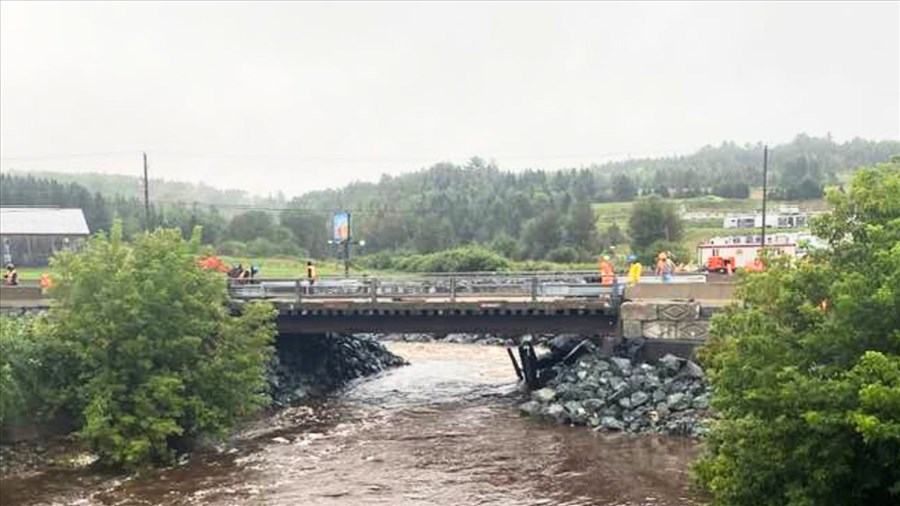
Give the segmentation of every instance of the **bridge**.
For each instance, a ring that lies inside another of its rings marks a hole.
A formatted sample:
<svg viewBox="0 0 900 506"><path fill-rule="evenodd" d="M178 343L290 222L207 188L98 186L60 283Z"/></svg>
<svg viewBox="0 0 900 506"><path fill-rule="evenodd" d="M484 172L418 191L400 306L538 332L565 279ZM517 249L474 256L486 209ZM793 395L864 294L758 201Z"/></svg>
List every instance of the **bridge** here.
<svg viewBox="0 0 900 506"><path fill-rule="evenodd" d="M603 286L593 280L596 273L494 273L430 274L411 276L343 278L322 278L310 285L307 280L259 280L249 284L230 279L229 292L237 304L253 300L270 300L279 311L278 328L283 333L362 332L394 333L409 332L449 333L458 332L513 334L568 331L598 334L610 332L614 328L622 291L620 287Z"/></svg>
<svg viewBox="0 0 900 506"><path fill-rule="evenodd" d="M595 338L646 338L664 340L673 345L679 341L696 343L705 340L710 312L731 298L731 283L707 283L707 275L678 275L671 283L662 283L658 277L644 275L638 285L625 289L626 280L621 276L613 286L600 285L596 272L482 272L467 273L373 276L347 278L325 277L310 285L306 279L280 279L228 280L228 291L235 309L253 300L268 300L278 309L277 328L282 335L337 333L486 333L509 336L528 334L573 333ZM4 287L0 293L0 311L38 310L49 305L37 286Z"/></svg>
<svg viewBox="0 0 900 506"><path fill-rule="evenodd" d="M414 276L340 278L323 278L310 285L306 279L261 279L248 283L230 279L229 292L237 305L253 300L270 300L279 311L278 328L283 333L358 332L398 333L405 332L449 333L454 332L489 333L511 335L570 332L594 336L612 335L618 331L618 316L626 281L623 276L614 286L600 285L595 272L491 273L426 274ZM681 276L678 283L699 283L705 281L705 276ZM644 277L642 283L659 284L661 280L655 277Z"/></svg>

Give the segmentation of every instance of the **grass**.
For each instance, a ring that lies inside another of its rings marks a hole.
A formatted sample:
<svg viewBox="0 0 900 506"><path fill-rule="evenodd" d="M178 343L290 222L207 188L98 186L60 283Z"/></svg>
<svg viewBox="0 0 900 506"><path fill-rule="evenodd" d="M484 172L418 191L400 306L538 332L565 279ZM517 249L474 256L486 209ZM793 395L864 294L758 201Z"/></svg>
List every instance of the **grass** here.
<svg viewBox="0 0 900 506"><path fill-rule="evenodd" d="M758 188L751 190L751 199L732 199L709 195L684 199L667 199L685 212L709 212L724 213L753 212L761 207L762 190ZM713 218L685 222L685 232L682 244L687 251L694 252L697 245L715 236L728 235L735 235L735 229L721 228L722 220ZM628 220L631 212L632 202L609 202L592 204L593 209L597 217L597 223L600 230L604 230L615 222L627 235L628 229ZM827 209L827 203L821 199L798 201L770 201L768 205L771 212L776 212L780 206L795 205L806 211L821 211ZM805 230L793 229L789 232L804 232ZM745 235L746 229L739 233Z"/></svg>

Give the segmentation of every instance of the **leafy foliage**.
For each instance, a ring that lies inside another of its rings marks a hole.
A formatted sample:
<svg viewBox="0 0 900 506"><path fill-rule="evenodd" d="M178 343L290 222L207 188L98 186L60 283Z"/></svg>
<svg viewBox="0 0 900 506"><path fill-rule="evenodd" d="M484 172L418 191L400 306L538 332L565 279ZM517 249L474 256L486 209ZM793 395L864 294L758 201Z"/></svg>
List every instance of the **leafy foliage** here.
<svg viewBox="0 0 900 506"><path fill-rule="evenodd" d="M465 247L423 255L410 254L398 255L383 253L360 259L364 266L372 268L404 271L409 272L483 272L509 270L513 264L508 259L488 249L477 247Z"/></svg>
<svg viewBox="0 0 900 506"><path fill-rule="evenodd" d="M269 304L251 304L244 307L239 317L230 316L225 305L227 297L223 281L214 273L200 269L195 260L201 231L196 229L191 243L185 242L179 230L162 230L139 236L132 246L123 241L120 227L115 225L109 237L102 234L92 237L83 253L59 255L53 263L60 276L51 315L56 337L77 349L84 370L77 388L82 422L80 433L105 463L127 467L171 460L175 453L203 435L217 436L266 401L263 393L265 365L271 353L270 342L274 335L273 310Z"/></svg>
<svg viewBox="0 0 900 506"><path fill-rule="evenodd" d="M629 223L632 250L646 261L652 260L658 251L659 245L654 245L659 241L664 241L668 244L676 243L681 240L684 230L683 221L674 205L661 199L658 195L641 199L633 205Z"/></svg>
<svg viewBox="0 0 900 506"><path fill-rule="evenodd" d="M75 391L73 387L76 383L82 369L80 360L75 349L71 344L56 338L51 325L43 317L22 317L0 316L0 424L20 425L52 421L60 411L64 413L74 400Z"/></svg>
<svg viewBox="0 0 900 506"><path fill-rule="evenodd" d="M799 505L900 504L900 164L896 160L857 172L849 193L831 189L827 195L834 211L814 221L813 232L829 241L831 247L794 266L772 259L764 273L748 275L739 288L745 307L734 307L713 319L712 338L703 353L715 393L713 405L722 417L709 438L709 453L695 466L700 484L713 495L714 505Z"/></svg>

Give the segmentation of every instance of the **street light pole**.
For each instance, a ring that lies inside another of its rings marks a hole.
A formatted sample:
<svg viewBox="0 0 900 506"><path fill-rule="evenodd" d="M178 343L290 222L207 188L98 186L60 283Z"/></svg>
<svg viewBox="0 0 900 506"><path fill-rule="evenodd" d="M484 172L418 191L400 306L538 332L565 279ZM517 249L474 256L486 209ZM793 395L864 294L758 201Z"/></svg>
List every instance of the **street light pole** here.
<svg viewBox="0 0 900 506"><path fill-rule="evenodd" d="M350 252L351 248L351 241L349 237L348 237L344 244L344 274L345 278L349 277Z"/></svg>

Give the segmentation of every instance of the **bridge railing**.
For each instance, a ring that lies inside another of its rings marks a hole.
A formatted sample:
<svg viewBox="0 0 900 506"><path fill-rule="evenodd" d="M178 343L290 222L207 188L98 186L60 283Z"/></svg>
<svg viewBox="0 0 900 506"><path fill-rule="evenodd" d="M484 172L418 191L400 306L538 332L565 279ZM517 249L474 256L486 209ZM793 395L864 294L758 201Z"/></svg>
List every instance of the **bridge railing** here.
<svg viewBox="0 0 900 506"><path fill-rule="evenodd" d="M616 286L600 285L596 272L523 272L490 273L443 273L382 277L367 277L349 278L323 277L310 284L306 279L277 279L229 280L229 291L231 296L237 299L267 299L290 300L298 303L305 300L309 302L336 299L377 302L381 300L396 301L418 300L455 302L459 299L476 300L536 300L544 298L602 297L613 298L621 297L626 281L624 276L618 276ZM705 282L705 275L679 276L676 282ZM653 283L662 281L654 277L642 277L641 282Z"/></svg>

